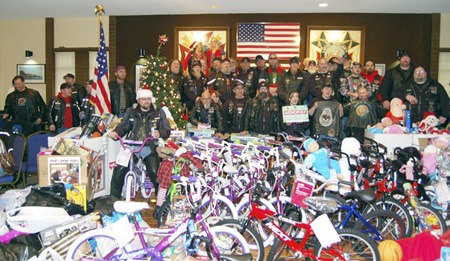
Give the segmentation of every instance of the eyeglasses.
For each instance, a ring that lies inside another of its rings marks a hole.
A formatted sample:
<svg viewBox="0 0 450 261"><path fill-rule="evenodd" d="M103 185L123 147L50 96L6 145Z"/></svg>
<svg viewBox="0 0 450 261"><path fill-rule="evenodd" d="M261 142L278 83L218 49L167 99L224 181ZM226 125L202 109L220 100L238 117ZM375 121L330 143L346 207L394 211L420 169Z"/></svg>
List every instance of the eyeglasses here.
<svg viewBox="0 0 450 261"><path fill-rule="evenodd" d="M413 73L418 74L422 74L426 72L423 70L418 70L420 71L416 71Z"/></svg>

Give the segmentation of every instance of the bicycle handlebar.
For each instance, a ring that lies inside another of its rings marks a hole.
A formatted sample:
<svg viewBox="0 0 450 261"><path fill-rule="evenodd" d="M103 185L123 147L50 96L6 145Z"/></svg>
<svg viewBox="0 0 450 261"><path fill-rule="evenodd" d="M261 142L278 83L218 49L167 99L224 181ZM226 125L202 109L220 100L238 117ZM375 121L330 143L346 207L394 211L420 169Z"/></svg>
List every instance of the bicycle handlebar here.
<svg viewBox="0 0 450 261"><path fill-rule="evenodd" d="M130 145L140 145L140 147L136 150L131 150L131 151L133 154L141 152L145 145L148 141L155 140L155 138L153 137L148 137L142 141L127 140L122 139L119 135L116 136L120 142L122 147L125 148L127 144Z"/></svg>

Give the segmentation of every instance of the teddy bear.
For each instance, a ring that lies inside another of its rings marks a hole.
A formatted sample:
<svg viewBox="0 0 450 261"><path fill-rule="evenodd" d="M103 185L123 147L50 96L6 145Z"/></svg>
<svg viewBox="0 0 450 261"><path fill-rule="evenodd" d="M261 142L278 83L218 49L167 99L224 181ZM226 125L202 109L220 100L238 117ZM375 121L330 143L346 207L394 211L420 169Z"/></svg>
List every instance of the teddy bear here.
<svg viewBox="0 0 450 261"><path fill-rule="evenodd" d="M309 153L304 162L305 166L309 168L314 167L314 169L328 180L332 178L332 174L330 170L332 169L335 171L336 175L340 175L341 171L338 161L329 158L328 152L325 148L321 148L316 140L312 138L310 138L304 141L303 146L306 150Z"/></svg>
<svg viewBox="0 0 450 261"><path fill-rule="evenodd" d="M375 134L383 134L384 132L383 130L387 127L392 125L393 123L391 119L387 117L384 117L381 121L373 126L368 126L368 131Z"/></svg>
<svg viewBox="0 0 450 261"><path fill-rule="evenodd" d="M431 179L434 179L436 174L437 174L437 168L438 152L438 148L434 145L427 145L424 150L424 154L422 158L422 163L423 165L422 172L425 176L426 175L430 176Z"/></svg>
<svg viewBox="0 0 450 261"><path fill-rule="evenodd" d="M354 157L359 157L361 154L361 144L356 138L352 137L347 137L343 139L341 147L341 151L347 155L343 155L339 161L340 169L341 169L341 173L338 177L340 180L351 181L351 171L350 169L351 165L357 166L356 158ZM339 193L343 195L351 191L351 187L347 185L339 185ZM347 160L347 156L349 157Z"/></svg>
<svg viewBox="0 0 450 261"><path fill-rule="evenodd" d="M436 127L439 123L439 119L434 115L428 115L427 117L420 122L418 130L421 133L427 134L427 133L431 134L436 128Z"/></svg>
<svg viewBox="0 0 450 261"><path fill-rule="evenodd" d="M384 117L381 121L383 127L384 125L383 132L383 133L394 134L404 134L406 130L406 128L398 124L393 124L393 120L392 119L388 117Z"/></svg>
<svg viewBox="0 0 450 261"><path fill-rule="evenodd" d="M393 124L400 124L400 122L404 120L404 111L406 108L406 106L404 105L402 100L398 98L393 98L390 103L390 108L389 112L386 113L386 117L390 118L392 120Z"/></svg>

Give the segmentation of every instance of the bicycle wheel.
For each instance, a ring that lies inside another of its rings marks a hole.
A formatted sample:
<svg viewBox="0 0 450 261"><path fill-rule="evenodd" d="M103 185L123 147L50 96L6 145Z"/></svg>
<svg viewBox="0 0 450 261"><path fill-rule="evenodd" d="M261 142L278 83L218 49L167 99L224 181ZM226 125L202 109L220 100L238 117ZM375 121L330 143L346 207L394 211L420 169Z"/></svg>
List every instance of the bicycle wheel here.
<svg viewBox="0 0 450 261"><path fill-rule="evenodd" d="M367 225L360 220L356 225L354 229L362 232L366 234L376 242L379 242L386 239L390 239L396 241L405 237L405 225L401 217L395 213L391 211L378 209L379 210L372 211L367 214L363 215L363 219L364 219L371 225ZM378 236L381 235L381 237Z"/></svg>
<svg viewBox="0 0 450 261"><path fill-rule="evenodd" d="M242 232L243 220L227 219L229 220L221 220L217 222L214 226L223 226L230 227L235 229L243 235L247 242L253 257L253 260L262 261L264 260L264 248L263 241L261 237L255 229L250 225L246 227L245 231Z"/></svg>
<svg viewBox="0 0 450 261"><path fill-rule="evenodd" d="M384 210L389 210L394 212L400 216L405 224L405 237L411 237L413 230L414 225L412 216L411 216L410 212L407 207L398 200L393 198L388 198L380 199L375 202L375 205L380 208Z"/></svg>
<svg viewBox="0 0 450 261"><path fill-rule="evenodd" d="M119 259L118 257L122 254L123 249L120 249L114 236L111 232L100 229L96 230L88 231L77 238L70 246L67 253L66 259L67 261L78 260L90 260L88 259L97 260L102 260Z"/></svg>
<svg viewBox="0 0 450 261"><path fill-rule="evenodd" d="M249 247L244 237L239 232L234 229L230 229L230 227L220 226L216 226L208 228L213 238L213 242L217 248L220 255L226 254L227 255L232 255L241 256L239 255L250 253ZM220 257L215 256L211 251L206 250L208 257L212 260L220 260ZM203 231L202 235L207 235ZM199 248L202 249L202 247Z"/></svg>
<svg viewBox="0 0 450 261"><path fill-rule="evenodd" d="M238 214L236 208L232 202L227 198L223 196L217 195L212 196L212 202L210 197L204 197L201 204L200 211L204 217L217 217L221 219L227 219L231 218L236 219L238 218Z"/></svg>
<svg viewBox="0 0 450 261"><path fill-rule="evenodd" d="M136 191L135 190L135 182L134 173L130 172L128 172L125 177L124 179L125 181L124 186L122 190L122 197L126 199L128 201L135 198Z"/></svg>
<svg viewBox="0 0 450 261"><path fill-rule="evenodd" d="M424 204L415 207L417 208L419 213L421 213L423 217L423 221L425 222L426 226L430 228L434 233L435 235L440 236L444 234L446 232L447 228L446 223L444 219L441 214L432 207L429 205ZM418 228L420 230L420 220L416 213L414 211L414 216L416 220L416 225ZM422 232L422 231L419 231L419 233Z"/></svg>
<svg viewBox="0 0 450 261"><path fill-rule="evenodd" d="M340 237L341 241L327 248L320 246L316 249L315 255L320 259L324 259L339 260L339 258L336 258L336 253L338 253L345 258L342 260L372 260L376 261L380 260L380 256L376 245L368 236L358 231L349 229L343 229L337 231Z"/></svg>
<svg viewBox="0 0 450 261"><path fill-rule="evenodd" d="M262 225L260 220L252 220L251 224L254 229L258 232L263 241L264 247L271 245L274 239L274 235L267 229ZM236 207L239 215L239 218L243 218L247 217L250 210L250 202L247 194ZM261 199L260 201L261 205L270 210L276 212L275 208L274 207L270 202L265 199ZM274 221L277 223L278 225L278 221Z"/></svg>

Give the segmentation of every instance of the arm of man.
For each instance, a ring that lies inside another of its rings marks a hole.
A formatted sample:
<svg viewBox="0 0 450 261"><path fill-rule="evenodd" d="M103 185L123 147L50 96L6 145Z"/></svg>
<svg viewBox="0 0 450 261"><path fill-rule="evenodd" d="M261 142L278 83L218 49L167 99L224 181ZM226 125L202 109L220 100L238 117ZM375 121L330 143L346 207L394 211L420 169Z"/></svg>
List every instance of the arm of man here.
<svg viewBox="0 0 450 261"><path fill-rule="evenodd" d="M437 87L439 102L441 106L441 112L439 117L439 121L442 125L443 124L447 121L447 119L450 115L449 105L450 101L449 97L444 87L439 83L437 83Z"/></svg>
<svg viewBox="0 0 450 261"><path fill-rule="evenodd" d="M391 99L390 94L392 92L393 78L392 71L390 70L388 70L385 75L381 85L380 88L380 92L382 100L383 106L385 109L389 110L390 100Z"/></svg>

